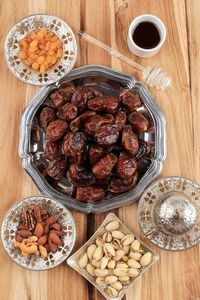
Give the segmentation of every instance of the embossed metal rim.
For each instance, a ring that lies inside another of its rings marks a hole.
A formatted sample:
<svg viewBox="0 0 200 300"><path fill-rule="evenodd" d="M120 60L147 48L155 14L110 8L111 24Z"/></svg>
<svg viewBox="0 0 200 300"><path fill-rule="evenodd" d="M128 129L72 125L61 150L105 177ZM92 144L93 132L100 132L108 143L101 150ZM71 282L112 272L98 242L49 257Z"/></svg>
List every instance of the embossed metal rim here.
<svg viewBox="0 0 200 300"><path fill-rule="evenodd" d="M200 185L197 183L187 178L177 176L173 176L160 179L156 181L148 187L144 193L139 201L137 216L138 222L142 231L151 242L157 246L163 249L173 251L178 251L188 249L196 245L200 242ZM195 225L187 232L183 234L178 235L170 235L160 230L155 221L155 207L159 200L166 194L172 192L177 192L181 193L189 198L191 202L196 208L197 216Z"/></svg>
<svg viewBox="0 0 200 300"><path fill-rule="evenodd" d="M30 270L38 271L47 270L55 267L62 263L70 254L74 246L76 238L76 228L75 224L74 219L69 210L63 205L57 201L49 197L41 196L32 196L18 201L13 205L9 209L6 214L2 223L1 229L1 233L2 243L7 254L14 262L23 267ZM13 242L16 234L16 230L19 222L19 216L24 208L34 204L35 203L39 204L43 207L47 207L49 211L59 215L59 220L66 233L63 239L63 246L59 246L57 253L49 253L46 259L41 258L34 255L30 255L26 257L21 256L18 250L14 249Z"/></svg>
<svg viewBox="0 0 200 300"><path fill-rule="evenodd" d="M34 85L42 86L51 84L56 82L62 78L71 71L76 61L77 55L77 45L74 33L67 23L58 17L45 14L35 14L27 17L18 21L10 30L6 38L4 45L4 52L7 65L11 72L19 79L27 83ZM18 41L23 38L28 34L33 31L44 27L58 36L62 43L63 47L63 54L59 62L48 71L42 74L33 70L24 64L21 59L17 55L19 48Z"/></svg>

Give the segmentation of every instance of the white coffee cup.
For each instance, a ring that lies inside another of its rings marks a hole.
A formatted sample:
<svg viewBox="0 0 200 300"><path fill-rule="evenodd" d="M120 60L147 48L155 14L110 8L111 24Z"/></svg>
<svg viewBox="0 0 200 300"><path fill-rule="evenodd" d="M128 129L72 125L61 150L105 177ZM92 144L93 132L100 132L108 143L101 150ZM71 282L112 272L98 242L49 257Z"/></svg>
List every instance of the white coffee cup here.
<svg viewBox="0 0 200 300"><path fill-rule="evenodd" d="M153 15L148 14L144 14L137 17L132 21L129 27L128 34L128 46L130 50L131 51L136 55L142 57L150 57L158 53L162 46L166 38L166 29L164 23L157 17ZM133 40L133 33L135 29L141 22L150 22L154 24L158 30L160 35L160 40L159 44L155 47L150 49L145 49L138 46Z"/></svg>

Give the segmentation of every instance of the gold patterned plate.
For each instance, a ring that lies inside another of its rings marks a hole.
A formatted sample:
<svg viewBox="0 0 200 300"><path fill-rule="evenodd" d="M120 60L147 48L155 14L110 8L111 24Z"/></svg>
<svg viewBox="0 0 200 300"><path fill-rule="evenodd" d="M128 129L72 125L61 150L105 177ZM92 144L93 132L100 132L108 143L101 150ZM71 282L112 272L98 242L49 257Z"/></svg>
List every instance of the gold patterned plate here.
<svg viewBox="0 0 200 300"><path fill-rule="evenodd" d="M138 221L142 230L151 242L163 249L176 251L191 248L200 242L200 185L186 178L180 177L166 177L155 182L146 189L139 202L138 211Z"/></svg>
<svg viewBox="0 0 200 300"><path fill-rule="evenodd" d="M66 23L61 19L57 17L43 14L38 14L29 16L21 20L16 24L12 28L9 32L6 38L4 48L5 58L8 66L10 70L17 78L30 84L39 86L48 85L58 81L71 71L75 63L77 56L77 45L75 37L73 32L67 23ZM45 28L49 31L53 32L61 40L63 47L63 53L61 58L58 63L46 72L44 73L37 72L30 68L18 57L19 47L18 41L24 38L27 34L41 28Z"/></svg>
<svg viewBox="0 0 200 300"><path fill-rule="evenodd" d="M35 196L26 198L15 203L8 211L5 216L2 224L1 231L2 242L6 252L14 262L23 267L27 269L40 271L53 268L63 262L68 257L72 250L75 242L76 236L76 230L74 220L71 214L68 209L58 202L50 198L43 196ZM64 234L62 239L63 245L58 247L58 249L54 255L51 251L45 259L37 256L36 255L22 256L18 250L14 248L13 243L16 236L16 232L19 221L20 216L22 212L28 208L33 207L35 203L36 204L40 205L43 209L47 209L49 213L59 216L59 221L61 225Z"/></svg>

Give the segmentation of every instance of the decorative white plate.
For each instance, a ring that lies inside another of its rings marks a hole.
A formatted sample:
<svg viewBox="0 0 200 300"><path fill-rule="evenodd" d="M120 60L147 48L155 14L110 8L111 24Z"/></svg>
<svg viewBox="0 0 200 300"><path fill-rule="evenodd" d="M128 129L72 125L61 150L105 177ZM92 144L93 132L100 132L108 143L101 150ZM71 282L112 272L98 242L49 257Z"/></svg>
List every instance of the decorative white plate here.
<svg viewBox="0 0 200 300"><path fill-rule="evenodd" d="M61 19L55 16L51 16L43 14L38 14L36 15L32 15L25 18L16 23L9 32L6 38L4 47L5 57L8 66L10 70L17 78L30 84L41 86L51 84L58 81L71 71L75 63L77 55L77 45L75 37L73 32L67 23L66 23ZM48 71L44 73L40 73L31 69L18 57L19 47L18 41L24 38L28 34L33 31L37 30L40 28L45 28L50 31L57 35L61 41L63 45L63 54L59 62Z"/></svg>
<svg viewBox="0 0 200 300"><path fill-rule="evenodd" d="M64 261L68 257L72 250L75 242L76 236L76 230L74 220L71 214L68 209L58 202L50 198L43 196L35 196L26 198L15 203L8 211L5 216L2 224L1 233L2 240L5 250L12 260L21 266L28 269L41 271L42 270L50 269L58 265ZM34 206L34 204L38 204L43 208L48 210L49 213L59 216L59 223L61 224L62 230L64 233L62 240L63 242L63 246L59 246L58 250L54 254L50 252L47 257L44 259L35 255L30 255L26 257L22 256L18 250L14 248L13 243L16 236L17 227L19 223L19 219L22 211L30 207Z"/></svg>
<svg viewBox="0 0 200 300"><path fill-rule="evenodd" d="M160 179L149 186L140 199L138 209L138 221L142 230L149 240L156 245L164 249L173 251L182 250L193 247L200 242L200 185L186 178L180 177L169 177Z"/></svg>

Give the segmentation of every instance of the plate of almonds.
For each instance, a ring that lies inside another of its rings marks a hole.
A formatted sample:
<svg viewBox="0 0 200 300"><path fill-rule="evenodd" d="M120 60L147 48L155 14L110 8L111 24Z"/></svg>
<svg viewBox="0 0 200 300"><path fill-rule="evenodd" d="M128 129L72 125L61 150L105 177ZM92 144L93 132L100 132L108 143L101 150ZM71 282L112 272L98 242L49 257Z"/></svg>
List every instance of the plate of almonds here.
<svg viewBox="0 0 200 300"><path fill-rule="evenodd" d="M74 220L68 209L58 202L50 198L42 196L35 196L26 198L15 203L7 212L2 223L1 234L3 245L8 255L19 265L28 269L35 270L44 270L52 268L63 262L69 255L73 248L76 237L76 230Z"/></svg>
<svg viewBox="0 0 200 300"><path fill-rule="evenodd" d="M101 225L91 238L75 253L67 259L67 263L90 282L103 294L106 299L110 300L112 299L119 300L123 297L127 290L135 281L139 277L156 262L158 261L159 257L156 253L141 241L119 220L115 214L109 213Z"/></svg>

